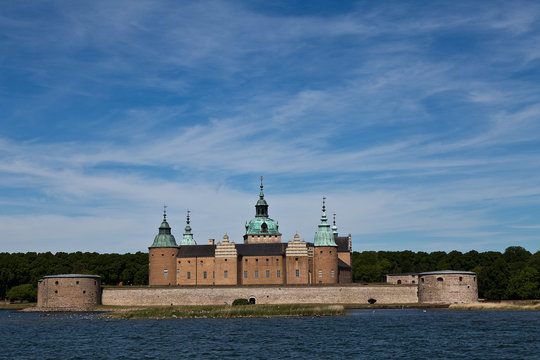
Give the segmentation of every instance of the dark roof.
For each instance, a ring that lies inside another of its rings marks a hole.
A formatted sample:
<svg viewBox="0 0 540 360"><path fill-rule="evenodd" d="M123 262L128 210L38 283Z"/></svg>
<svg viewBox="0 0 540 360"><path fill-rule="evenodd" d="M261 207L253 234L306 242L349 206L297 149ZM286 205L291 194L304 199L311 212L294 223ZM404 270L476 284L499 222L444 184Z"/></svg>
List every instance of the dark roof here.
<svg viewBox="0 0 540 360"><path fill-rule="evenodd" d="M349 238L347 237L335 237L334 239L338 247L338 252L349 252Z"/></svg>
<svg viewBox="0 0 540 360"><path fill-rule="evenodd" d="M215 245L181 245L179 249L178 257L211 257L215 256Z"/></svg>
<svg viewBox="0 0 540 360"><path fill-rule="evenodd" d="M400 273L386 274L386 276L405 276L414 275L418 275L418 273L410 272L408 273Z"/></svg>
<svg viewBox="0 0 540 360"><path fill-rule="evenodd" d="M350 270L352 269L351 266L350 266L340 259L338 259L338 267L339 269Z"/></svg>
<svg viewBox="0 0 540 360"><path fill-rule="evenodd" d="M277 255L284 255L288 243L263 243L259 244L236 244L236 248L239 256L254 256L259 255L263 256L268 255L268 256Z"/></svg>
<svg viewBox="0 0 540 360"><path fill-rule="evenodd" d="M80 274L60 274L58 275L53 275L43 276L43 279L50 278L93 278L98 279L101 277L96 275Z"/></svg>

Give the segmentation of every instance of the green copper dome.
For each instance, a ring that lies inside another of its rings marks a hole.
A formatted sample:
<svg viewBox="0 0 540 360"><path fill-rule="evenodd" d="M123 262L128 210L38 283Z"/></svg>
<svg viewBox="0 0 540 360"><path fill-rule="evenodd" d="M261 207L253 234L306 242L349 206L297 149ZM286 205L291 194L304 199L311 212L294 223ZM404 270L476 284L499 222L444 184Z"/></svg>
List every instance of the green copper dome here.
<svg viewBox="0 0 540 360"><path fill-rule="evenodd" d="M261 181L259 199L255 205L256 209L256 214L255 218L245 225L246 229L246 235L268 235L266 234L275 235L281 235L278 230L279 226L274 220L268 217L268 205L264 197L263 189L262 176L261 177Z"/></svg>
<svg viewBox="0 0 540 360"><path fill-rule="evenodd" d="M190 211L187 212L187 217L185 231L183 235L183 237L180 243L180 246L185 245L197 245L195 241L191 232L190 221L190 216L189 218Z"/></svg>
<svg viewBox="0 0 540 360"><path fill-rule="evenodd" d="M318 230L314 237L314 246L337 246L334 239L334 235L331 229L329 224L327 222L325 203L325 199L323 196L323 204L322 211L321 222L318 226Z"/></svg>
<svg viewBox="0 0 540 360"><path fill-rule="evenodd" d="M166 220L166 213L164 210L164 217L162 222L159 228L159 233L155 237L153 243L149 248L164 247L178 247L174 237L171 233L171 229L169 225Z"/></svg>

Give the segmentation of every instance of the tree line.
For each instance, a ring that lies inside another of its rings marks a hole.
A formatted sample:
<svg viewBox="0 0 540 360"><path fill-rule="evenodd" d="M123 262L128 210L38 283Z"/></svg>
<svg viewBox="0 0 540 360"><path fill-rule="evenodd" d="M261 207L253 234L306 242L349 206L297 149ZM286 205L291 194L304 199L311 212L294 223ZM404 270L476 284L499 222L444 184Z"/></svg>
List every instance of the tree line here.
<svg viewBox="0 0 540 360"><path fill-rule="evenodd" d="M540 298L540 251L533 254L521 247L513 246L506 249L503 253L493 251L483 252L471 251L463 253L457 251L447 252L377 251L352 252L352 267L354 281L370 283L381 281L383 275L390 273L420 272L438 270L459 270L476 272L478 276L479 296L490 300L509 299L527 299ZM100 275L103 285L148 285L148 254L142 252L122 254L100 254L95 252L55 253L48 252L44 253L26 252L28 253L0 253L0 299L35 299L37 281L46 275L73 273Z"/></svg>
<svg viewBox="0 0 540 360"><path fill-rule="evenodd" d="M383 275L391 273L415 273L439 270L452 270L471 271L477 273L479 297L491 300L520 299L540 299L540 250L533 254L522 247L516 246L510 246L503 253L494 251L478 252L474 250L464 253L455 250L448 253L440 251L431 253L406 251L376 251L353 252L352 257L352 268L354 281L369 282L376 282L381 281Z"/></svg>

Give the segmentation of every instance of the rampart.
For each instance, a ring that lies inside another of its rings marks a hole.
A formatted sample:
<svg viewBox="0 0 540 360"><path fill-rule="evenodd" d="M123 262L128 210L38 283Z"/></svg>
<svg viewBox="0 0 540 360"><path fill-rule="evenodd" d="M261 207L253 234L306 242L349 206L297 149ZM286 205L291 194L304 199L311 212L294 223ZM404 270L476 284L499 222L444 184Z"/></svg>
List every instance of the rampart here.
<svg viewBox="0 0 540 360"><path fill-rule="evenodd" d="M195 287L134 288L130 289L120 288L104 288L102 296L102 305L132 306L171 305L205 305L230 304L237 298L253 299L257 304L331 303L352 304L367 304L369 299L375 299L377 304L404 303L418 303L417 286L371 286L351 285L349 286L322 286L274 287L270 286L266 287L260 286L255 287L247 286L235 287L231 286Z"/></svg>

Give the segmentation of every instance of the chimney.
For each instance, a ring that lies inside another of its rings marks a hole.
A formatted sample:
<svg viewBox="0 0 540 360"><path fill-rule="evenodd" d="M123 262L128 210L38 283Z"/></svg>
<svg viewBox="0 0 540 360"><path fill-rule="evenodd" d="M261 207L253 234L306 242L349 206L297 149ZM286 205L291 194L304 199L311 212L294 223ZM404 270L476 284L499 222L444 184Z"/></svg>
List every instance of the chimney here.
<svg viewBox="0 0 540 360"><path fill-rule="evenodd" d="M215 245L215 239L209 239L208 241L209 245Z"/></svg>

